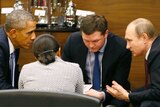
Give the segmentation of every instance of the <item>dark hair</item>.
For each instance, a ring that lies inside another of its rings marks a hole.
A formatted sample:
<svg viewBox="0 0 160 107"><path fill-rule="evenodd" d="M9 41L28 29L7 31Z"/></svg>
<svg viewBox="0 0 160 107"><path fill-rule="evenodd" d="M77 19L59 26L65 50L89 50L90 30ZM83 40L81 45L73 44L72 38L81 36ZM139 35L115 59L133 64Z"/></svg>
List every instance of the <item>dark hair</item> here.
<svg viewBox="0 0 160 107"><path fill-rule="evenodd" d="M43 64L47 65L55 61L55 55L57 51L58 51L60 46L59 45L58 41L54 38L55 37L49 34L41 34L41 35L37 37L33 43L32 48L33 53L34 55L37 59L37 60Z"/></svg>
<svg viewBox="0 0 160 107"><path fill-rule="evenodd" d="M90 34L95 33L93 32L98 31L102 33L100 34L105 34L105 33L108 28L108 23L104 16L93 15L89 15L87 16L82 18L82 21L80 27L81 31L84 32L84 33L89 35Z"/></svg>

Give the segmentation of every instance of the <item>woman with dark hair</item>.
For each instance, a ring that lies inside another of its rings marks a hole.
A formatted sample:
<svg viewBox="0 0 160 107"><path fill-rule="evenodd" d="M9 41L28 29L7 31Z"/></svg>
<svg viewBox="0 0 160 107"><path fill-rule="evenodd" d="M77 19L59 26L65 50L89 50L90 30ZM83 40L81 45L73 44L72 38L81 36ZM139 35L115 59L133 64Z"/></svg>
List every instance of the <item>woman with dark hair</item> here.
<svg viewBox="0 0 160 107"><path fill-rule="evenodd" d="M78 64L67 62L63 61L60 57L57 56L57 52L58 53L60 48L59 44L53 36L49 34L43 34L39 36L38 36L34 42L33 43L32 50L37 60L37 61L24 65L22 68L19 79L19 89L40 90L45 91L64 92L72 92L83 93L83 77L82 72Z"/></svg>

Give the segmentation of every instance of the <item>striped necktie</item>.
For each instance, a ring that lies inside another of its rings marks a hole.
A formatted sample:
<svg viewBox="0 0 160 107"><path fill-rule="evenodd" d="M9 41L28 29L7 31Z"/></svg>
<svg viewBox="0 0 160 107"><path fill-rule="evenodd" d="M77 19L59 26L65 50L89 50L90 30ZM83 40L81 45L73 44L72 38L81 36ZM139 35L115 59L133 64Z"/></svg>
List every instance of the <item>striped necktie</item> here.
<svg viewBox="0 0 160 107"><path fill-rule="evenodd" d="M11 79L12 85L14 88L14 84L15 80L14 81L15 77L15 51L12 53L11 53L9 61L10 68L11 74Z"/></svg>

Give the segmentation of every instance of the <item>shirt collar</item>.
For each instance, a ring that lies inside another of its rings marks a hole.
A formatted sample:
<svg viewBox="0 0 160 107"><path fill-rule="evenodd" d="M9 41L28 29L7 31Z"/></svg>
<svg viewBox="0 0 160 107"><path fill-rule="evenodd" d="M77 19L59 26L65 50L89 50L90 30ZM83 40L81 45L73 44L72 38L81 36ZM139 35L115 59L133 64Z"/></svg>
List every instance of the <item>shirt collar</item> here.
<svg viewBox="0 0 160 107"><path fill-rule="evenodd" d="M9 36L8 38L9 46L10 54L14 52L14 50L15 50L13 45L10 39L9 40Z"/></svg>
<svg viewBox="0 0 160 107"><path fill-rule="evenodd" d="M101 53L103 53L105 49L107 43L107 39L106 39L104 44L103 47L98 51Z"/></svg>
<svg viewBox="0 0 160 107"><path fill-rule="evenodd" d="M150 47L147 52L145 56L146 61L147 60L151 49L151 47Z"/></svg>

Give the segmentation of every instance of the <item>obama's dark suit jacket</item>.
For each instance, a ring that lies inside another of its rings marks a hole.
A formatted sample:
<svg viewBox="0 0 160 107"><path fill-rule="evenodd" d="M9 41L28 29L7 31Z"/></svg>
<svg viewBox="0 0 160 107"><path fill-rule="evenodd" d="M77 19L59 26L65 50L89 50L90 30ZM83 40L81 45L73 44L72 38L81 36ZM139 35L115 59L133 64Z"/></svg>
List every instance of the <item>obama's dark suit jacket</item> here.
<svg viewBox="0 0 160 107"><path fill-rule="evenodd" d="M0 27L0 90L5 89L10 89L17 88L18 86L18 82L19 70L18 70L19 68L17 63L19 55L19 49L14 50L16 51L16 65L15 69L16 67L15 74L15 87L12 87L11 74L11 72L9 68L9 56L10 58L9 43L7 37L7 35L4 30L3 27Z"/></svg>

